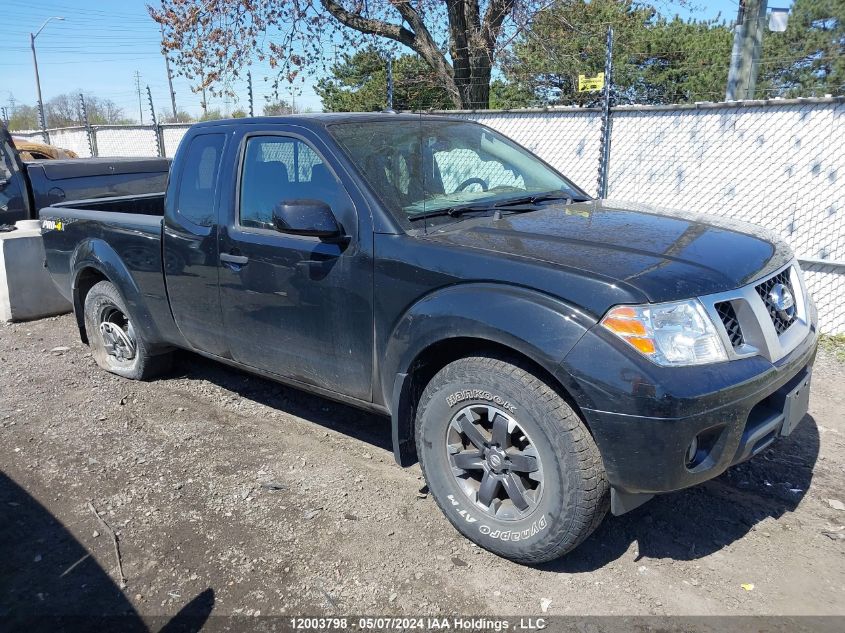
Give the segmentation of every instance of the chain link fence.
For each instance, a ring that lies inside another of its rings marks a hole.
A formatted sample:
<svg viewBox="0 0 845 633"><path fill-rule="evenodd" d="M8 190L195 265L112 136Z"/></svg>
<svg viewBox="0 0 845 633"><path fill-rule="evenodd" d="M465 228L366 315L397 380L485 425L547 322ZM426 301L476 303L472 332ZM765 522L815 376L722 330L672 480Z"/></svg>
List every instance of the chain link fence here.
<svg viewBox="0 0 845 633"><path fill-rule="evenodd" d="M818 304L823 332L845 334L845 304L840 298L845 292L845 144L845 98L834 98L713 103L684 106L625 106L613 108L609 158L608 198L723 217L762 225L781 235L799 256L810 288ZM597 192L601 148L600 144L601 112L568 109L503 112L486 111L457 113L491 126L531 149L594 196Z"/></svg>
<svg viewBox="0 0 845 633"><path fill-rule="evenodd" d="M49 129L44 133L40 131L12 131L13 136L42 142L73 151L81 158L100 157L153 157L162 155L159 146L160 139L165 157L172 157L190 124L161 124L156 126L150 125L92 125L89 129L83 126Z"/></svg>

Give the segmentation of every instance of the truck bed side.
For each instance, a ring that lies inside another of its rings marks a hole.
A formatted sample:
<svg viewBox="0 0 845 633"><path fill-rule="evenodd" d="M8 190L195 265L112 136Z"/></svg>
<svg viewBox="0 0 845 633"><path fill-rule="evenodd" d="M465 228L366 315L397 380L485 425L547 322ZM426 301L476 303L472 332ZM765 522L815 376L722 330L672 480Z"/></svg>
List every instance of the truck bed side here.
<svg viewBox="0 0 845 633"><path fill-rule="evenodd" d="M162 193L166 189L170 160L165 158L92 158L29 162L24 163L32 192L33 208L40 209L56 203L112 197Z"/></svg>
<svg viewBox="0 0 845 633"><path fill-rule="evenodd" d="M64 203L41 209L38 215L41 221L47 265L59 290L73 304L82 335L85 339L82 298L90 286L108 277L115 284L125 299L134 325L144 332L145 339L155 346L164 347L180 338L170 313L163 273L161 236L164 193L142 196L111 198Z"/></svg>

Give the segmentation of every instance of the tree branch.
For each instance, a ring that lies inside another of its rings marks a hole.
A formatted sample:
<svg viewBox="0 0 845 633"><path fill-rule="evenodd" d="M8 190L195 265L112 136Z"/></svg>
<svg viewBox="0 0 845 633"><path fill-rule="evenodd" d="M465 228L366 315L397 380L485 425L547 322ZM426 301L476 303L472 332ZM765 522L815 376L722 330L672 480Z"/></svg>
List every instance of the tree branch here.
<svg viewBox="0 0 845 633"><path fill-rule="evenodd" d="M415 33L416 45L412 48L420 54L444 82L446 88L455 103L460 106L458 91L454 81L454 70L435 41L419 13L414 9L409 0L389 0L391 4L411 27Z"/></svg>
<svg viewBox="0 0 845 633"><path fill-rule="evenodd" d="M363 33L372 34L388 38L403 44L416 52L416 34L401 26L378 20L367 18L359 14L351 12L334 0L320 0L322 5L333 17L346 26Z"/></svg>
<svg viewBox="0 0 845 633"><path fill-rule="evenodd" d="M515 0L491 0L489 4L483 20L482 31L490 51L492 59L493 49L500 33L504 20L513 9Z"/></svg>
<svg viewBox="0 0 845 633"><path fill-rule="evenodd" d="M446 89L455 103L460 106L458 91L455 85L452 67L438 47L419 14L407 0L389 0L402 17L414 30L412 31L401 26L365 17L357 13L350 12L335 0L320 0L323 7L337 20L347 26L360 32L382 36L401 43L419 54L432 68L443 82Z"/></svg>

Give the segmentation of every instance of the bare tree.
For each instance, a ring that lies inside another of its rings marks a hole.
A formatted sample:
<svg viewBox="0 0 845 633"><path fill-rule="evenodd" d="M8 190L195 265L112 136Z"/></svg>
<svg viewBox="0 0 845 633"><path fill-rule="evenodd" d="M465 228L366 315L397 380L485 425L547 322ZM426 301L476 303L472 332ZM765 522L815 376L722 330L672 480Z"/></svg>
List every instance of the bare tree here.
<svg viewBox="0 0 845 633"><path fill-rule="evenodd" d="M46 102L45 107L48 127L64 127L80 125L84 123L78 90L77 92L58 95ZM125 116L123 109L109 99L99 98L93 95L85 94L85 102L90 124L117 124L130 122Z"/></svg>
<svg viewBox="0 0 845 633"><path fill-rule="evenodd" d="M62 94L54 97L48 100L45 105L47 124L49 128L66 127L80 124L82 120L81 112L78 97L71 94Z"/></svg>
<svg viewBox="0 0 845 633"><path fill-rule="evenodd" d="M284 100L278 100L266 103L263 107L263 112L264 116L279 116L295 114L301 111L290 103Z"/></svg>

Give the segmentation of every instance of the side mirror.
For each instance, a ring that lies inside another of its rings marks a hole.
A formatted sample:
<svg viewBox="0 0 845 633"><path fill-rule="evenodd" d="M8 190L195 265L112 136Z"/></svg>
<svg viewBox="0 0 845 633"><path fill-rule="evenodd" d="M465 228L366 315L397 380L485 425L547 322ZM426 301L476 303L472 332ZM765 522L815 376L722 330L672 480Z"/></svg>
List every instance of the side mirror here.
<svg viewBox="0 0 845 633"><path fill-rule="evenodd" d="M273 210L273 225L277 231L296 235L313 236L326 240L336 239L344 237L343 231L334 216L329 205L322 201L311 199L301 199L297 200L285 200L276 205Z"/></svg>

